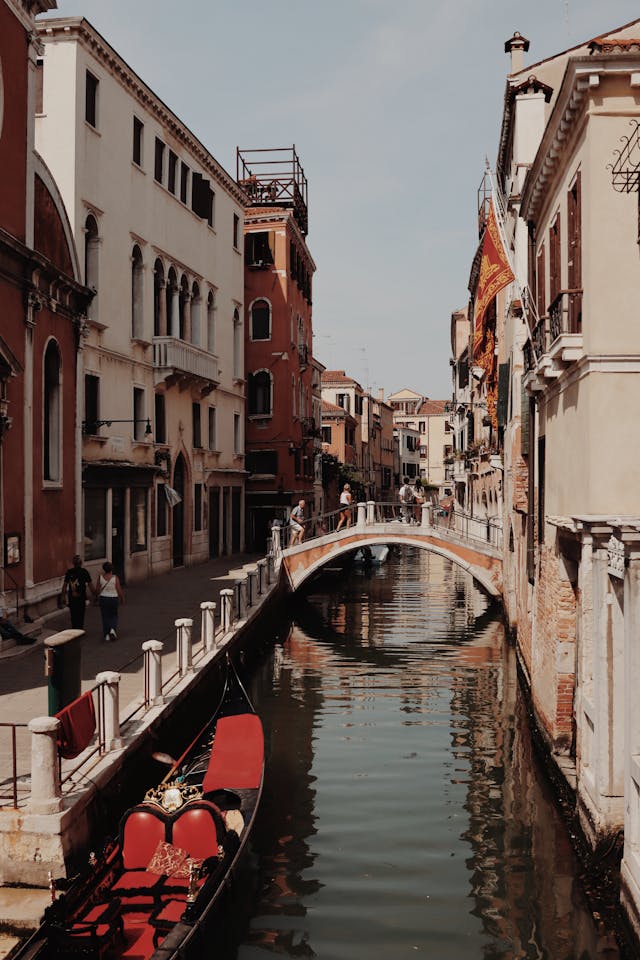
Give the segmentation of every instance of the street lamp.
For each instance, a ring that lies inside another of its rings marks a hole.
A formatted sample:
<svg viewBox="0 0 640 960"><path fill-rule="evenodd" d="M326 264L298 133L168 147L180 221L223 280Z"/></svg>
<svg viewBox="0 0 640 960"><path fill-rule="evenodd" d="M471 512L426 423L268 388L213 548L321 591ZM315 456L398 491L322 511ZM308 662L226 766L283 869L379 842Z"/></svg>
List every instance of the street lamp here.
<svg viewBox="0 0 640 960"><path fill-rule="evenodd" d="M98 430L100 427L105 425L110 427L113 423L135 423L146 422L144 433L145 437L149 437L153 432L150 422L150 418L136 418L134 419L112 419L90 420L83 421L82 428L84 434L91 433Z"/></svg>

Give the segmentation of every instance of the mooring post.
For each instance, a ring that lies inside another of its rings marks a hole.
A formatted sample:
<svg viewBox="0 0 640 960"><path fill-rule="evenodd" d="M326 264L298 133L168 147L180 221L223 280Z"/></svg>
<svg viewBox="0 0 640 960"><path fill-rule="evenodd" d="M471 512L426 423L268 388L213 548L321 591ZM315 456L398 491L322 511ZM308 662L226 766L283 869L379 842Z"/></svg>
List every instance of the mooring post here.
<svg viewBox="0 0 640 960"><path fill-rule="evenodd" d="M234 594L234 590L228 588L220 591L221 613L221 621L223 633L227 633L231 628L232 620L232 606Z"/></svg>
<svg viewBox="0 0 640 960"><path fill-rule="evenodd" d="M180 676L184 676L193 670L192 663L192 654L191 641L193 621L191 618L182 618L175 620L177 634L176 639L177 668Z"/></svg>
<svg viewBox="0 0 640 960"><path fill-rule="evenodd" d="M211 601L205 601L200 604L201 614L201 638L204 651L208 653L215 648L215 615L216 603Z"/></svg>
<svg viewBox="0 0 640 960"><path fill-rule="evenodd" d="M101 687L102 701L104 710L102 719L104 725L102 731L105 752L118 749L123 745L120 735L119 710L119 694L120 674L113 671L103 671L96 676L96 683Z"/></svg>
<svg viewBox="0 0 640 960"><path fill-rule="evenodd" d="M161 653L163 649L163 643L157 640L147 640L142 646L144 657L145 697L145 703L149 706L161 705L164 701L162 693L162 668Z"/></svg>
<svg viewBox="0 0 640 960"><path fill-rule="evenodd" d="M263 595L265 587L267 583L267 559L262 559L257 561L258 585L258 595Z"/></svg>
<svg viewBox="0 0 640 960"><path fill-rule="evenodd" d="M367 507L366 503L362 502L357 504L357 527L364 527L366 524L366 517Z"/></svg>
<svg viewBox="0 0 640 960"><path fill-rule="evenodd" d="M28 804L30 813L39 814L47 814L58 813L62 806L57 743L57 738L60 721L54 717L39 717L29 721L28 728L31 733L31 793Z"/></svg>

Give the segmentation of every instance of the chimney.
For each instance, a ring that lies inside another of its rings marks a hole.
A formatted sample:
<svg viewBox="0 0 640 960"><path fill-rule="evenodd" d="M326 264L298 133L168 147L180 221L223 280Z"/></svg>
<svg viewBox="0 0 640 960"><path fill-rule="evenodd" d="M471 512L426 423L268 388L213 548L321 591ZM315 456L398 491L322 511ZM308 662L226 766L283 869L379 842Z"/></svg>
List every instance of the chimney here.
<svg viewBox="0 0 640 960"><path fill-rule="evenodd" d="M510 70L510 74L518 73L524 69L524 53L529 50L529 41L516 30L511 38L505 42L504 48L506 53L510 53L511 59Z"/></svg>
<svg viewBox="0 0 640 960"><path fill-rule="evenodd" d="M380 402L384 402L384 389L381 387L379 387L378 392L378 399Z"/></svg>

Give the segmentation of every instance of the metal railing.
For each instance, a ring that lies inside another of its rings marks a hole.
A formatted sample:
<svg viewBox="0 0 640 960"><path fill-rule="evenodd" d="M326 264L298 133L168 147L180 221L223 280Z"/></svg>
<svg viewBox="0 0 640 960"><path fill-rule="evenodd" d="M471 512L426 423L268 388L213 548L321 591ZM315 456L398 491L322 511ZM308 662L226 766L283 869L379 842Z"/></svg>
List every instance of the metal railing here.
<svg viewBox="0 0 640 960"><path fill-rule="evenodd" d="M454 509L448 512L436 509L432 514L432 524L436 527L467 540L489 545L501 550L503 541L502 534L502 524L494 518L480 518Z"/></svg>
<svg viewBox="0 0 640 960"><path fill-rule="evenodd" d="M549 334L551 344L563 334L580 334L582 329L582 289L566 289L560 291L549 306L548 312L549 316Z"/></svg>
<svg viewBox="0 0 640 960"><path fill-rule="evenodd" d="M8 731L9 743L9 763L11 770L10 775L3 778L0 785L0 789L5 790L7 786L10 788L10 793L0 793L0 805L5 805L6 801L9 801L14 810L18 808L18 783L19 779L18 768L18 731L27 731L29 725L22 723L0 722L0 727L4 730Z"/></svg>

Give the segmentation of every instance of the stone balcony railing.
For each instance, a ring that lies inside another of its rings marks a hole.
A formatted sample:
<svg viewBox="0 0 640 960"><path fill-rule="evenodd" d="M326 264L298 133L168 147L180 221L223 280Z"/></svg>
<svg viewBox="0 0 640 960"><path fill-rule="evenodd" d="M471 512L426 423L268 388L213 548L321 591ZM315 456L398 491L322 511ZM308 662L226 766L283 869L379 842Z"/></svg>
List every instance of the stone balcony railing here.
<svg viewBox="0 0 640 960"><path fill-rule="evenodd" d="M530 392L543 390L547 382L558 378L568 364L580 358L583 349L582 326L582 290L578 289L560 290L549 306L548 315L540 318L523 347L525 383Z"/></svg>
<svg viewBox="0 0 640 960"><path fill-rule="evenodd" d="M208 392L218 386L220 379L218 360L216 356L195 345L171 336L153 337L153 361L156 383L166 379L170 384L189 379L202 382L203 392Z"/></svg>

